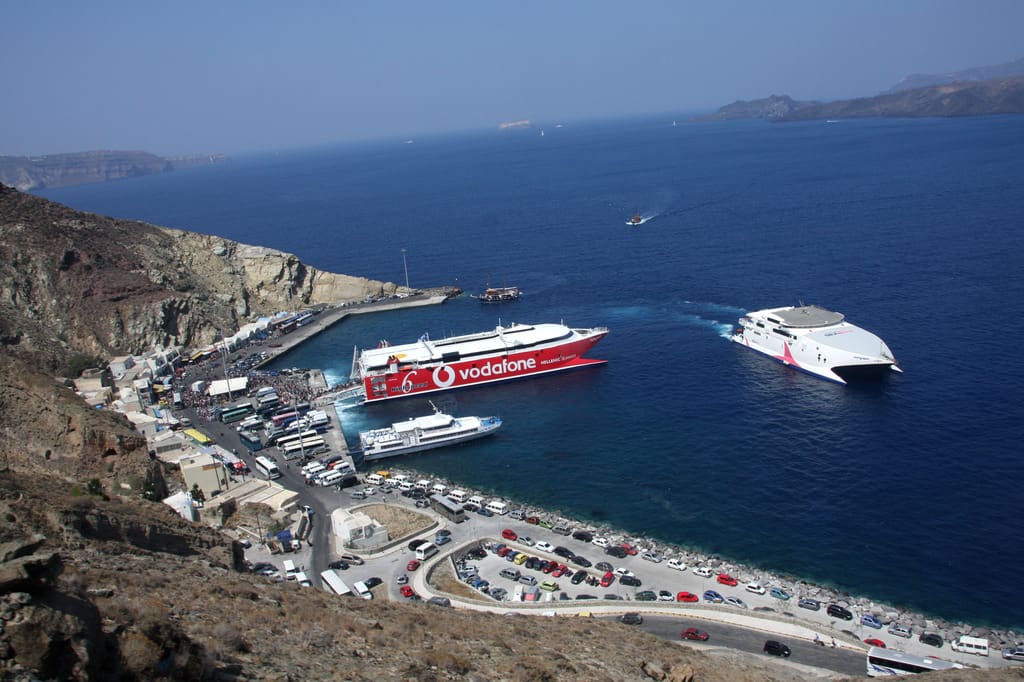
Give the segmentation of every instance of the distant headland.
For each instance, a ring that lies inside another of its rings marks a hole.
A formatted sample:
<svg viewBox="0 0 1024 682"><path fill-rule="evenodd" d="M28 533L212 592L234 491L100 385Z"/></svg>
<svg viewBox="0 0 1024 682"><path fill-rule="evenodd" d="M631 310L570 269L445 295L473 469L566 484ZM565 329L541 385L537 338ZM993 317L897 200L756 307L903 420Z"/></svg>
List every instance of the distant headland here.
<svg viewBox="0 0 1024 682"><path fill-rule="evenodd" d="M101 150L27 157L19 156L0 156L0 182L23 191L99 182L166 172L186 167L221 162L227 159L223 153L201 154L177 157L162 157L142 151L116 151Z"/></svg>
<svg viewBox="0 0 1024 682"><path fill-rule="evenodd" d="M699 121L712 121L746 119L762 119L779 122L809 120L878 117L950 117L1024 113L1024 59L1002 65L974 68L943 75L912 75L903 79L895 86L876 96L826 102L794 100L787 95L775 95L755 100L735 102L722 107L715 113L693 119Z"/></svg>

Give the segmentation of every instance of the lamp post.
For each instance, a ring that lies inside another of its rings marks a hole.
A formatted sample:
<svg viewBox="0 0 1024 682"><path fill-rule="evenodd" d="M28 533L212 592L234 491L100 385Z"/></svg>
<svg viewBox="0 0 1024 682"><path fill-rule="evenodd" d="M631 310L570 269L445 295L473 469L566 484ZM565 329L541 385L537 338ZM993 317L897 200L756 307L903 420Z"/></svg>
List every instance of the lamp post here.
<svg viewBox="0 0 1024 682"><path fill-rule="evenodd" d="M406 249L402 248L401 250L403 258L403 264L405 276L405 282L407 290L409 289L409 281L407 265L406 253Z"/></svg>
<svg viewBox="0 0 1024 682"><path fill-rule="evenodd" d="M221 336L221 340L223 344L222 359L222 367L227 387L228 395L228 403L230 404L232 400L232 395L230 387L230 380L227 371L227 364L229 356L228 346L222 332L219 332Z"/></svg>

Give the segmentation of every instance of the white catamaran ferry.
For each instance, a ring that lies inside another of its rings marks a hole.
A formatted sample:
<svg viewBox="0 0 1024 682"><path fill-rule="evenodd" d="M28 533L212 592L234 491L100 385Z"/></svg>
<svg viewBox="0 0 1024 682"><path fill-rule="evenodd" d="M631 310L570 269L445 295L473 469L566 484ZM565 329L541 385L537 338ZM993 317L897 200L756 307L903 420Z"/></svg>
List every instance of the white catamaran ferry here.
<svg viewBox="0 0 1024 682"><path fill-rule="evenodd" d="M364 461L371 461L393 456L414 453L463 442L492 434L501 426L502 420L497 416L483 417L471 416L455 417L445 414L435 407L435 413L395 423L389 427L360 432L359 439Z"/></svg>
<svg viewBox="0 0 1024 682"><path fill-rule="evenodd" d="M845 321L844 315L815 305L803 305L768 309L752 312L739 319L739 327L731 337L733 341L766 355L781 363L820 377L844 384L853 381L877 378L891 370L901 372L891 351L882 339L870 332Z"/></svg>

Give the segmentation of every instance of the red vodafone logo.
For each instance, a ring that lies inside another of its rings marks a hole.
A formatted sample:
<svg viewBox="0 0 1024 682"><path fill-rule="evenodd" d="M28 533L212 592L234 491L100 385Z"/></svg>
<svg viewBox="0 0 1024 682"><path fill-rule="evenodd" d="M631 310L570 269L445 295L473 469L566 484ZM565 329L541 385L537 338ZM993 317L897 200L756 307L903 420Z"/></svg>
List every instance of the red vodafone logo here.
<svg viewBox="0 0 1024 682"><path fill-rule="evenodd" d="M455 372L450 366L442 365L434 369L432 376L435 385L440 388L448 388L454 383L456 376Z"/></svg>

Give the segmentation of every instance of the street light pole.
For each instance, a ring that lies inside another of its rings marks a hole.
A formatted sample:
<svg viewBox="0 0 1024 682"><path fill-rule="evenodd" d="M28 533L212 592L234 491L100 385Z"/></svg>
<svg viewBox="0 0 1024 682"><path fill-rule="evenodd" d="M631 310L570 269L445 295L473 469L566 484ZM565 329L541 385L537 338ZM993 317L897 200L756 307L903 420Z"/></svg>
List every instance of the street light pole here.
<svg viewBox="0 0 1024 682"><path fill-rule="evenodd" d="M220 332L221 340L223 344L222 367L227 386L228 396L228 403L230 404L232 400L232 395L230 387L230 382L227 371L227 364L229 356L228 346L222 332Z"/></svg>
<svg viewBox="0 0 1024 682"><path fill-rule="evenodd" d="M405 274L405 280L406 288L409 289L409 279L407 265L406 253L406 249L402 248L403 261L403 265Z"/></svg>

